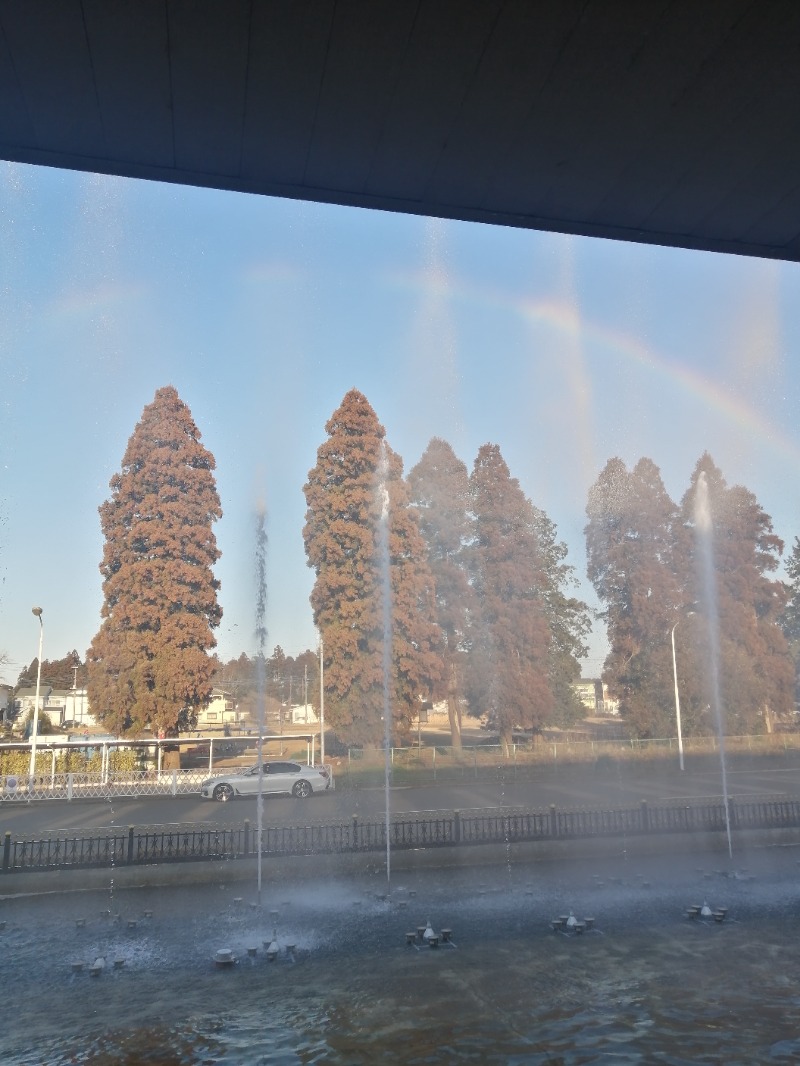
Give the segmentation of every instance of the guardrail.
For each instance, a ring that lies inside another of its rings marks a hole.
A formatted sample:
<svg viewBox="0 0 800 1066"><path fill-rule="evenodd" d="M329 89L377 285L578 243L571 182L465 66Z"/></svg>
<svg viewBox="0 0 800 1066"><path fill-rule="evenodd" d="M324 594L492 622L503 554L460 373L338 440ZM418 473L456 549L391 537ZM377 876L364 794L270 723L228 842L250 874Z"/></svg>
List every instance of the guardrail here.
<svg viewBox="0 0 800 1066"><path fill-rule="evenodd" d="M722 801L692 805L670 804L653 806L644 801L636 807L619 809L557 809L534 810L425 812L431 816L397 819L389 825L389 847L399 850L608 837L718 832L725 830L725 809ZM128 827L105 832L96 830L73 836L55 832L39 840L13 840L10 832L4 835L0 875L21 871L48 870L213 860L234 860L258 855L258 836L248 820L241 827L221 828L197 825ZM306 855L339 853L382 852L386 849L386 822L362 822L355 816L347 823L316 826L262 827L261 855ZM755 829L800 828L800 800L779 799L729 802L731 830Z"/></svg>
<svg viewBox="0 0 800 1066"><path fill-rule="evenodd" d="M201 784L211 776L220 776L225 771L217 770L215 774L196 770L165 770L161 771L113 771L54 773L30 775L0 775L0 803L39 800L54 800L130 798L141 796L173 796L199 793Z"/></svg>

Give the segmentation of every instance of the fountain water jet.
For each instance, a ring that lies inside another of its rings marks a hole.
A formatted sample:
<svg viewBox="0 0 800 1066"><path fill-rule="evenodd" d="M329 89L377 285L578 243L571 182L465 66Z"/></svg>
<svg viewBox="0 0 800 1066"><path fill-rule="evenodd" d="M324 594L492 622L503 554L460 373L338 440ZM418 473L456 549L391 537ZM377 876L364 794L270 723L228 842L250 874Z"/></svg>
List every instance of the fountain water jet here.
<svg viewBox="0 0 800 1066"><path fill-rule="evenodd" d="M257 902L261 904L262 878L263 793L263 739L265 727L266 671L265 649L267 637L266 618L267 591L266 574L266 561L267 539L265 524L266 517L264 506L260 505L256 514L256 541L255 554L256 588L257 592L256 601L255 633L257 648L256 658L258 722L257 760L259 766L256 839L257 847Z"/></svg>
<svg viewBox="0 0 800 1066"><path fill-rule="evenodd" d="M732 858L732 846L723 725L719 683L719 627L713 549L713 523L707 481L705 471L700 471L696 489L694 517L701 559L703 587L710 642L711 694L720 755L724 810L729 857Z"/></svg>
<svg viewBox="0 0 800 1066"><path fill-rule="evenodd" d="M389 538L388 454L386 441L382 438L378 475L378 500L380 507L378 527L378 543L382 598L383 645L383 708L385 764L385 811L386 867L387 883L391 884L390 805L391 751L391 706L390 691L391 681L392 621L391 584Z"/></svg>

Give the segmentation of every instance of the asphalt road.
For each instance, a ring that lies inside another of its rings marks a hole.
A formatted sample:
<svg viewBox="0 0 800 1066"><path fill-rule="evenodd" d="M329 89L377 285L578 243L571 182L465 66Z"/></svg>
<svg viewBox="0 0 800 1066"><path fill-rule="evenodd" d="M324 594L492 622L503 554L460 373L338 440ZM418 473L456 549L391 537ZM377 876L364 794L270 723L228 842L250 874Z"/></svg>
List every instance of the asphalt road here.
<svg viewBox="0 0 800 1066"><path fill-rule="evenodd" d="M592 766L540 770L534 775L514 775L513 768L490 779L465 780L458 785L393 788L389 797L392 816L441 810L514 807L542 808L552 804L563 808L632 806L646 799L650 803L712 800L721 797L721 772L712 763L696 769L689 768L684 772L659 764L625 764L600 771ZM94 827L202 823L209 825L239 825L247 818L257 824L257 799L238 799L225 804L202 799L199 795L105 800L6 802L0 805L0 833L11 832L15 838L32 837L43 832ZM288 797L270 797L263 802L264 825L335 824L350 820L354 814L364 821L380 821L385 815L383 788L342 788L301 801ZM729 796L734 800L755 799L779 796L800 796L800 760L791 758L731 761L727 772Z"/></svg>

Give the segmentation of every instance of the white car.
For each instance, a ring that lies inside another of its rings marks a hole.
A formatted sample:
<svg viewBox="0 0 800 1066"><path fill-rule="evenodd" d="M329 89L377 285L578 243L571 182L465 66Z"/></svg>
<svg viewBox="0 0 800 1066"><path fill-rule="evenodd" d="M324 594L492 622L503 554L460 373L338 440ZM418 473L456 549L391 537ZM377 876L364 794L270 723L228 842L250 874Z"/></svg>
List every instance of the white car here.
<svg viewBox="0 0 800 1066"><path fill-rule="evenodd" d="M263 794L289 794L299 798L306 798L314 793L328 790L331 786L331 776L328 768L283 761L263 763ZM232 772L204 781L201 787L201 796L224 802L238 796L257 795L259 791L259 764L246 769Z"/></svg>

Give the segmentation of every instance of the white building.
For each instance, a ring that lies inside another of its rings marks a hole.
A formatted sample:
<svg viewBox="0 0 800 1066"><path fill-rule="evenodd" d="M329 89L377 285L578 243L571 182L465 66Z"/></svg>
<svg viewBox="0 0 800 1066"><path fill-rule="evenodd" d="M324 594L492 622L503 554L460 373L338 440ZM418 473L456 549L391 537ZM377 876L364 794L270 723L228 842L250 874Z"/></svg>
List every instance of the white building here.
<svg viewBox="0 0 800 1066"><path fill-rule="evenodd" d="M229 692L215 688L212 692L211 698L208 705L198 710L196 728L200 733L212 732L229 728L241 729L244 724L246 716L239 710L238 705Z"/></svg>
<svg viewBox="0 0 800 1066"><path fill-rule="evenodd" d="M305 704L292 706L289 710L290 719L293 724L318 724L318 718L312 705L308 703Z"/></svg>

